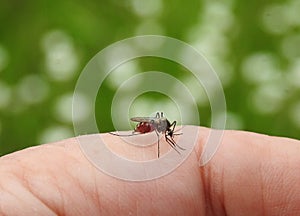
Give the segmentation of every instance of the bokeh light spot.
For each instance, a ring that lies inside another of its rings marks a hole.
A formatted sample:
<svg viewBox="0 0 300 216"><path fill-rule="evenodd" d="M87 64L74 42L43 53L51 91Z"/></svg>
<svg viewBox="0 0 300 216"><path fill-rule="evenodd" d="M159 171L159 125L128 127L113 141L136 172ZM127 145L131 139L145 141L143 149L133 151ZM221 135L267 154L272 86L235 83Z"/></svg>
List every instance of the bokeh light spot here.
<svg viewBox="0 0 300 216"><path fill-rule="evenodd" d="M191 76L187 76L183 78L183 82L187 88L188 88L196 102L199 106L207 106L209 103L209 101L206 93L204 88L203 87L198 81L195 77ZM180 97L180 95L181 95L179 90L177 89L173 89L173 91L178 91Z"/></svg>
<svg viewBox="0 0 300 216"><path fill-rule="evenodd" d="M46 33L42 41L42 46L45 53L45 63L48 75L55 81L65 81L69 80L74 77L79 64L77 54L71 39L67 34L61 31L57 30L58 31L53 31Z"/></svg>
<svg viewBox="0 0 300 216"><path fill-rule="evenodd" d="M226 115L226 129L231 130L240 130L244 129L244 122L242 118L239 114L232 112L227 111L225 115ZM215 118L218 119L215 121L223 121L222 118L224 118L224 113L218 113Z"/></svg>
<svg viewBox="0 0 300 216"><path fill-rule="evenodd" d="M221 57L227 54L228 54L229 51L228 42L225 36L217 33L211 32L212 33L207 32L205 35L201 35L196 41L192 42L192 44L196 49L205 54L208 58L211 57Z"/></svg>
<svg viewBox="0 0 300 216"><path fill-rule="evenodd" d="M49 143L61 140L68 138L75 136L74 135L73 131L68 127L64 126L52 126L43 131L39 137L38 142L42 144L45 143Z"/></svg>
<svg viewBox="0 0 300 216"><path fill-rule="evenodd" d="M252 55L247 57L246 57L242 63L242 74L244 78L247 82L255 84L260 83L268 82L275 79L279 78L281 73L279 70L278 59L273 54L267 53L256 53Z"/></svg>
<svg viewBox="0 0 300 216"><path fill-rule="evenodd" d="M160 14L162 12L163 8L163 4L162 0L150 0L152 1L144 0L131 0L131 3L133 11L138 15L142 17L156 16Z"/></svg>
<svg viewBox="0 0 300 216"><path fill-rule="evenodd" d="M11 101L12 97L11 99L12 93L11 88L6 84L0 81L0 109L3 109L7 107Z"/></svg>
<svg viewBox="0 0 300 216"><path fill-rule="evenodd" d="M74 121L81 121L85 119L89 114L91 110L91 105L87 103L89 102L88 101L85 96L78 94L77 93L76 98L77 102L76 105L79 106L76 110L76 116L75 114L72 119L72 111L73 94L71 93L67 93L67 94L60 96L56 101L54 107L54 114L56 119L62 122L67 123L72 123L74 119Z"/></svg>
<svg viewBox="0 0 300 216"><path fill-rule="evenodd" d="M299 58L294 61L292 61L292 63L288 72L287 76L287 80L289 83L290 84L295 87L299 89L300 89L300 58Z"/></svg>
<svg viewBox="0 0 300 216"><path fill-rule="evenodd" d="M206 23L208 27L209 26L218 26L217 31L224 32L225 32L229 30L233 27L234 21L234 15L231 6L228 2L214 1L207 1L205 4L205 8L203 16L203 23Z"/></svg>
<svg viewBox="0 0 300 216"><path fill-rule="evenodd" d="M284 104L283 104L286 97L286 93L285 91L284 84L279 82L278 83L274 82L272 83L266 84L259 86L254 92L253 90L251 104L254 109L259 113L268 115L269 114L274 114L278 112L279 110Z"/></svg>
<svg viewBox="0 0 300 216"><path fill-rule="evenodd" d="M293 105L292 107L291 107L289 115L292 122L292 123L300 129L300 101L298 101L294 104Z"/></svg>
<svg viewBox="0 0 300 216"><path fill-rule="evenodd" d="M104 62L99 62L99 64L103 64L101 65L104 69L108 69L114 68L117 66L121 67L120 66L122 65L119 65L118 59L123 59L125 60L128 55L131 55L136 51L134 47L126 45L120 45L122 46L113 47L112 49L108 50ZM104 63L106 65L103 65Z"/></svg>
<svg viewBox="0 0 300 216"><path fill-rule="evenodd" d="M234 76L233 68L232 67L229 63L225 61L220 58L216 59L211 61L211 62L214 67L215 70L218 75L219 78L221 82L223 87L227 87L228 86L232 83Z"/></svg>
<svg viewBox="0 0 300 216"><path fill-rule="evenodd" d="M300 57L300 34L298 33L294 34L288 35L282 40L281 47L281 51L282 53L287 59L292 60Z"/></svg>
<svg viewBox="0 0 300 216"><path fill-rule="evenodd" d="M107 79L107 81L111 88L116 89L125 81L137 73L140 69L138 65L135 61L130 61L123 64L118 67L113 71L110 73ZM140 83L135 83L135 85L128 86L130 91L131 88L132 89L137 88L137 85Z"/></svg>
<svg viewBox="0 0 300 216"><path fill-rule="evenodd" d="M264 10L262 14L262 23L265 30L270 33L275 34L282 34L286 32L290 26L287 18L287 14L289 13L288 9L289 9L286 5L276 4L271 4L273 5L268 5Z"/></svg>
<svg viewBox="0 0 300 216"><path fill-rule="evenodd" d="M49 91L49 88L47 83L42 78L37 75L28 75L23 78L20 82L17 87L17 91L20 99L25 103L30 104L34 104L42 102L48 95Z"/></svg>
<svg viewBox="0 0 300 216"><path fill-rule="evenodd" d="M236 113L231 112L227 112L226 117L227 117L226 120L226 129L236 130L240 130L244 129L244 122L241 116Z"/></svg>
<svg viewBox="0 0 300 216"><path fill-rule="evenodd" d="M300 25L300 12L299 14L300 8L300 1L298 0L292 0L287 4L288 6L288 7L286 11L286 15L289 22L291 26L295 27L299 27Z"/></svg>

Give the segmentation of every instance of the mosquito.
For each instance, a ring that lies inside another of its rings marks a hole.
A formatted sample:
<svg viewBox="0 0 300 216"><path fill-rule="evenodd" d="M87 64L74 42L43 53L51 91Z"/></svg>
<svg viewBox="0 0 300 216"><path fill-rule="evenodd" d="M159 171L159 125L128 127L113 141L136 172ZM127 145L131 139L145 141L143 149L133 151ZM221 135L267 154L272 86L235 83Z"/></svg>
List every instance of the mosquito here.
<svg viewBox="0 0 300 216"><path fill-rule="evenodd" d="M176 120L171 124L168 119L164 117L163 112L157 112L155 117L134 117L130 119L131 121L138 122L138 123L132 133L133 134L126 135L122 135L110 132L110 134L118 136L133 136L135 135L149 133L155 131L156 135L157 135L158 153L158 159L160 156L160 134L164 134L165 139L168 144L179 154L180 154L179 150L178 149L182 150L186 150L180 146L175 142L174 137L176 135L182 135L182 133L174 133L176 124Z"/></svg>

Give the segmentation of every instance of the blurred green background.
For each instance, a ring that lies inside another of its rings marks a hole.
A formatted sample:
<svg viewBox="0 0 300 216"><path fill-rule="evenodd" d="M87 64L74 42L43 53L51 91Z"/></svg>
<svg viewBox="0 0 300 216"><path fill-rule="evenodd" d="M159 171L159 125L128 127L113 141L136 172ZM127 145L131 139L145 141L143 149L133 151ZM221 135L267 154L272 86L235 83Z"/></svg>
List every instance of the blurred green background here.
<svg viewBox="0 0 300 216"><path fill-rule="evenodd" d="M273 135L290 137L300 139L300 5L298 0L288 0L283 3L276 1L192 1L141 0L83 1L76 0L7 1L0 2L0 154L3 155L30 146L74 136L71 114L72 96L76 82L83 68L94 55L110 44L129 37L146 34L157 34L173 37L189 43L205 55L220 77L225 93L227 105L227 128L253 131ZM183 68L169 61L155 58L144 58L137 62L130 63L122 69L124 77L120 80L125 79L138 71L159 70L173 75L187 83L192 92L195 84L185 73ZM118 80L119 74L108 79L101 87L101 94L107 96L97 99L96 110L97 121L101 126L101 132L114 130L110 114L111 99L119 84ZM201 125L210 127L210 107L204 95L197 95L197 88L194 92L197 97L198 110L201 115ZM141 109L151 108L157 100L163 100L164 96L150 93L142 96L139 102ZM172 116L172 105L164 105L163 110Z"/></svg>

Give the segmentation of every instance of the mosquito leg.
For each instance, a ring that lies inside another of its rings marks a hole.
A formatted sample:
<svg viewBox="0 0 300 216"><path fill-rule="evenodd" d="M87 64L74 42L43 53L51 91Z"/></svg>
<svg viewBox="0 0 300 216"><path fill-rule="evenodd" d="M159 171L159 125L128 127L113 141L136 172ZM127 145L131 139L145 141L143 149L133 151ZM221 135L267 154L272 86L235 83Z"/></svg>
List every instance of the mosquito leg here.
<svg viewBox="0 0 300 216"><path fill-rule="evenodd" d="M183 133L174 133L175 132L176 132L175 129L177 122L175 121L169 126L173 128L170 130L174 132L173 133L173 135L182 135ZM181 129L177 129L177 131L179 130Z"/></svg>
<svg viewBox="0 0 300 216"><path fill-rule="evenodd" d="M174 139L172 137L168 137L168 138L174 145L182 150L187 150L185 149L176 143Z"/></svg>
<svg viewBox="0 0 300 216"><path fill-rule="evenodd" d="M160 139L158 138L160 138L159 135L158 131L156 129L155 131L157 136L158 142L158 159L160 156Z"/></svg>
<svg viewBox="0 0 300 216"><path fill-rule="evenodd" d="M171 147L176 147L176 145L174 144L176 144L174 140L172 139L167 135L165 135L165 138L167 142L171 145L173 146Z"/></svg>
<svg viewBox="0 0 300 216"><path fill-rule="evenodd" d="M173 139L172 140L177 147L182 150L186 150L186 149L177 144Z"/></svg>
<svg viewBox="0 0 300 216"><path fill-rule="evenodd" d="M170 125L170 129L171 127L173 128L169 130L172 131L172 136L177 135L181 135L184 133L175 133L177 134L174 133L177 122L175 121Z"/></svg>
<svg viewBox="0 0 300 216"><path fill-rule="evenodd" d="M182 129L184 127L179 128L181 129L177 129L175 132L175 127L173 133L174 131L173 135L175 136L176 135L183 135L182 131L181 133L175 133L178 131Z"/></svg>
<svg viewBox="0 0 300 216"><path fill-rule="evenodd" d="M176 143L175 144L176 146L182 150L187 150Z"/></svg>
<svg viewBox="0 0 300 216"><path fill-rule="evenodd" d="M173 138L168 136L166 136L166 141L171 145L173 146L171 147L177 147L182 150L186 150L186 149L177 144Z"/></svg>
<svg viewBox="0 0 300 216"><path fill-rule="evenodd" d="M171 131L173 131L174 133L175 127L177 122L175 121L170 125L170 129L172 127Z"/></svg>
<svg viewBox="0 0 300 216"><path fill-rule="evenodd" d="M176 149L176 144L174 140L173 142L170 138L169 139L167 135L165 135L165 138L167 142L177 153L181 155L179 151Z"/></svg>

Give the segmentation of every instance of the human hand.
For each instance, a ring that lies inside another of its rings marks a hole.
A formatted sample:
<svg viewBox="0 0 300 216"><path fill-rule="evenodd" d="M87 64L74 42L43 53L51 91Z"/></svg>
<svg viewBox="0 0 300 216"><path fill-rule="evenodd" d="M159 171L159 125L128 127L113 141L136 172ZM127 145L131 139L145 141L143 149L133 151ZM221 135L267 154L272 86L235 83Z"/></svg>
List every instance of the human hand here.
<svg viewBox="0 0 300 216"><path fill-rule="evenodd" d="M120 180L107 175L95 168L83 155L76 138L30 148L4 156L0 158L0 214L5 215L146 215L299 215L300 209L300 141L290 139L275 137L240 131L225 131L222 143L217 152L210 162L203 167L199 167L198 163L202 148L209 133L210 129L199 127L200 135L195 149L184 163L170 174L154 180L142 182L132 182ZM122 144L122 140L117 137L106 134L100 135L107 141ZM120 151L128 151L121 145L114 145ZM155 154L155 150L151 153Z"/></svg>

